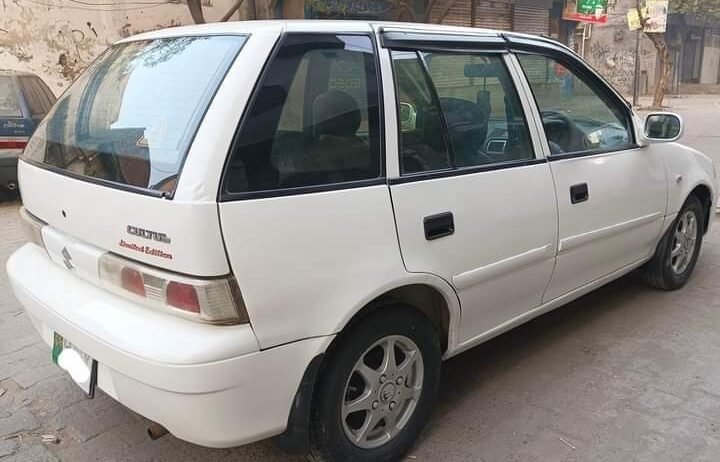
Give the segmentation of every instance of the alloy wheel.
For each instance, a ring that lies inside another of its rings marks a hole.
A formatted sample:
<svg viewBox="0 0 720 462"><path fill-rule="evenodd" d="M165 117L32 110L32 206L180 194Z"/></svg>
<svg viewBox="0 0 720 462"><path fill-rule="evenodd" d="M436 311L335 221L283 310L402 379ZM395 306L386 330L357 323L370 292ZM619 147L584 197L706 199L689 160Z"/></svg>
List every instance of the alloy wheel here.
<svg viewBox="0 0 720 462"><path fill-rule="evenodd" d="M422 392L424 369L423 359L418 346L410 339L404 336L395 335L384 337L376 342L361 355L354 367L346 384L341 405L341 416L344 430L346 435L354 445L364 449L376 448L385 444L397 436L407 424L414 412Z"/></svg>
<svg viewBox="0 0 720 462"><path fill-rule="evenodd" d="M679 275L686 271L693 257L697 241L697 234L698 230L697 217L693 210L686 210L678 221L676 227L673 237L670 256L670 265L674 273Z"/></svg>

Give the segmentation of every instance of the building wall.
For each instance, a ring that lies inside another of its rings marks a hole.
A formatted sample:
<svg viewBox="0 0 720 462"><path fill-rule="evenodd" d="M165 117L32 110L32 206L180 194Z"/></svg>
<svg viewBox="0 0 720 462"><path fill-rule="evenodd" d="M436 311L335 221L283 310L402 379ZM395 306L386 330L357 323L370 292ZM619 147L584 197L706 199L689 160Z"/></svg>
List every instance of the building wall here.
<svg viewBox="0 0 720 462"><path fill-rule="evenodd" d="M593 25L589 40L585 41L583 54L585 59L602 75L614 85L621 92L628 95L632 94L635 71L635 58L636 36L637 32L628 30L626 15L630 8L635 8L636 0L618 0L615 4L610 6L608 13L608 23L603 25ZM656 69L657 53L652 43L641 32L640 49L640 93L644 94L652 91L656 77ZM575 38L578 43L578 51L583 49L580 43L583 37L579 36ZM582 30L582 26L578 26L578 30Z"/></svg>
<svg viewBox="0 0 720 462"><path fill-rule="evenodd" d="M12 69L28 71L38 74L56 94L61 93L73 79L104 50L115 41L144 31L167 27L193 24L185 3L169 3L164 0L113 0L102 2L103 6L90 6L76 0L0 0L0 69ZM217 20L227 11L235 0L211 0L203 6L207 21Z"/></svg>

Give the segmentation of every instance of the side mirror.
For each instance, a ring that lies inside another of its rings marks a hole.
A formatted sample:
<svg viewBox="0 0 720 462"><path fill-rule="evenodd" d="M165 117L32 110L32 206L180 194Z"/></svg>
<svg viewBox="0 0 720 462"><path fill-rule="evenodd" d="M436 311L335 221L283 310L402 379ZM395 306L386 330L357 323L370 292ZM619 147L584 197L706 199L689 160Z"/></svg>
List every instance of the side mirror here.
<svg viewBox="0 0 720 462"><path fill-rule="evenodd" d="M682 136L683 126L681 117L675 113L665 112L657 112L648 114L645 119L644 130L644 135L647 140L653 142L670 142L678 140Z"/></svg>

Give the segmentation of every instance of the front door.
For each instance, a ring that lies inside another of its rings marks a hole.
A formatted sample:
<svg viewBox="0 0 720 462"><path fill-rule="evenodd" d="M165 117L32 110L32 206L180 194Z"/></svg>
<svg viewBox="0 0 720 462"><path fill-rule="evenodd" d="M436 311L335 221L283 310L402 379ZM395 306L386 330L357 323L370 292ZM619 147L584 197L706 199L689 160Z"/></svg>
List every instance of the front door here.
<svg viewBox="0 0 720 462"><path fill-rule="evenodd" d="M518 58L535 98L541 115L550 153L549 162L555 182L559 215L559 245L557 266L543 301L549 301L615 272L628 268L651 255L660 233L665 213L667 190L663 159L650 146L640 147L635 144L630 109L575 59L558 60L535 54L520 54Z"/></svg>
<svg viewBox="0 0 720 462"><path fill-rule="evenodd" d="M557 225L556 201L551 173L545 159L536 155L531 130L526 122L525 112L503 53L437 51L439 47L432 46L433 52L406 46L391 51L399 116L399 176L389 180L403 259L408 271L433 273L442 277L455 287L462 305L462 325L458 336L460 342L468 341L539 305L554 266Z"/></svg>

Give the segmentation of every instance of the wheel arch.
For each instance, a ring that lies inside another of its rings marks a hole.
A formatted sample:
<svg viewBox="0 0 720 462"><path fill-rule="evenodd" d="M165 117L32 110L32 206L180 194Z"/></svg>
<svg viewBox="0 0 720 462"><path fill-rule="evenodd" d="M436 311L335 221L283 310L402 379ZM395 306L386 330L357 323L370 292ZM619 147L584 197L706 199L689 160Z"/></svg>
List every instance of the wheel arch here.
<svg viewBox="0 0 720 462"><path fill-rule="evenodd" d="M704 225L703 229L704 233L707 233L710 223L711 218L713 215L713 200L711 188L703 183L700 183L693 188L688 195L688 197L693 196L697 197L701 202L703 206L705 215L703 218L704 220Z"/></svg>
<svg viewBox="0 0 720 462"><path fill-rule="evenodd" d="M285 432L273 438L274 444L286 453L303 455L309 453L309 421L313 403L316 398L315 383L322 372L326 357L330 356L334 347L338 345L346 332L370 314L379 310L393 306L402 305L410 306L426 315L438 331L442 351L445 356L456 348L457 342L456 334L458 330L461 315L459 300L453 288L443 279L435 275L423 273L414 273L409 277L389 284L380 289L366 300L358 305L357 309L351 310L336 331L337 335L329 344L325 351L314 358L306 369L291 408Z"/></svg>
<svg viewBox="0 0 720 462"><path fill-rule="evenodd" d="M336 330L338 334L327 350L332 349L332 344L342 337L342 333L376 310L388 308L394 305L404 305L412 307L427 316L438 332L443 355L452 350L457 343L456 335L458 330L461 313L459 300L455 291L445 280L435 275L424 273L413 273L407 278L395 281L381 288L358 304L355 309L349 311Z"/></svg>

